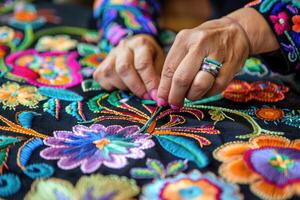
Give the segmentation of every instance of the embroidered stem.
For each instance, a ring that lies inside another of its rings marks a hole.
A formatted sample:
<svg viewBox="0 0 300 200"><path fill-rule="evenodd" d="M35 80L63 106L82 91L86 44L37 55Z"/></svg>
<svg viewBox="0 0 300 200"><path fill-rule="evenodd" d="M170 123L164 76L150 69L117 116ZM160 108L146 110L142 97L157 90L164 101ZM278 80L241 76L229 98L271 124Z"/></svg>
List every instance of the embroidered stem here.
<svg viewBox="0 0 300 200"><path fill-rule="evenodd" d="M31 136L34 137L40 138L44 139L48 137L48 136L38 132L32 129L23 128L23 127L16 124L12 122L0 115L0 120L8 126L0 126L0 130L8 131L16 133L18 133Z"/></svg>
<svg viewBox="0 0 300 200"><path fill-rule="evenodd" d="M161 106L162 107L158 107L157 109L151 117L146 123L138 132L141 133L147 130L150 125L154 119L158 116L158 114L162 111L163 107Z"/></svg>
<svg viewBox="0 0 300 200"><path fill-rule="evenodd" d="M208 103L218 101L222 99L223 99L223 95L221 94L220 94L206 98L194 101L190 101L186 99L185 100L185 105L187 106L192 105L196 105Z"/></svg>
<svg viewBox="0 0 300 200"><path fill-rule="evenodd" d="M24 34L24 38L21 44L17 47L17 51L23 50L29 47L32 43L34 38L34 34L33 31L32 26L28 25L25 28Z"/></svg>
<svg viewBox="0 0 300 200"><path fill-rule="evenodd" d="M191 105L188 107L199 108L208 109L217 110L225 112L234 114L242 117L249 122L253 129L254 130L250 133L249 134L236 136L236 138L242 139L251 138L255 136L257 136L263 133L272 134L278 135L278 134L282 135L283 133L266 130L261 128L252 117L245 113L239 112L241 111L236 111L231 109L218 107L213 106L197 105Z"/></svg>
<svg viewBox="0 0 300 200"><path fill-rule="evenodd" d="M85 34L90 31L87 29L74 27L64 26L59 26L61 27L50 28L41 30L35 33L35 36L34 41L35 41L39 38L46 35L64 34L74 35L78 35L81 36Z"/></svg>

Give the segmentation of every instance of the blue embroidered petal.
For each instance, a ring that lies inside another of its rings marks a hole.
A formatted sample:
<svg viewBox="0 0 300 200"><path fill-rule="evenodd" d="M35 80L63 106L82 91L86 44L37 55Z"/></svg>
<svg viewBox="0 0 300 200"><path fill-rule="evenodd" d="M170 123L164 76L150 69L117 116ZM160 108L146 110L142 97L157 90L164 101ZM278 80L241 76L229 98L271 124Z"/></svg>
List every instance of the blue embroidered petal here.
<svg viewBox="0 0 300 200"><path fill-rule="evenodd" d="M194 162L199 168L202 168L207 166L209 162L208 158L202 151L199 145L193 141L186 138L168 135L158 135L160 136L155 136L159 142L162 147L167 151L176 156L180 158L187 159L190 161Z"/></svg>

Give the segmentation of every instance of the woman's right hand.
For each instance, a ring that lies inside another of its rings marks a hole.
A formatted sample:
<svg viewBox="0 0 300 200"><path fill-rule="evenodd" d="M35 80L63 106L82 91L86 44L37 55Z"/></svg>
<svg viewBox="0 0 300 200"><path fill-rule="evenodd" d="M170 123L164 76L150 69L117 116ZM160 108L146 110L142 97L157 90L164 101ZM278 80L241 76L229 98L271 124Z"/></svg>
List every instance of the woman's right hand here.
<svg viewBox="0 0 300 200"><path fill-rule="evenodd" d="M163 50L152 36L141 34L122 40L108 55L104 61L100 64L94 73L93 77L102 87L104 89L110 91L114 89L129 90L139 97L146 99L152 99L156 100L157 96L157 89L159 84L164 58Z"/></svg>

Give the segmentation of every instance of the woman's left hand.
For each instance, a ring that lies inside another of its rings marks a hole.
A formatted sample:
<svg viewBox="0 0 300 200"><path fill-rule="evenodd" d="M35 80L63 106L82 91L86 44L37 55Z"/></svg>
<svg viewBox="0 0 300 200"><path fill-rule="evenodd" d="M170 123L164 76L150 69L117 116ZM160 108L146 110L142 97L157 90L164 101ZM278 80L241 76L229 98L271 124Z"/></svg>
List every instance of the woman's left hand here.
<svg viewBox="0 0 300 200"><path fill-rule="evenodd" d="M174 109L182 107L185 97L191 100L195 100L221 92L229 83L240 70L249 55L253 44L262 42L257 41L253 42L249 41L248 35L239 23L233 22L231 18L225 18L209 21L193 29L182 30L178 34L165 62L158 91L158 105L163 105L170 104ZM218 75L215 77L208 72L201 70L202 62L206 56L223 64ZM253 21L257 27L261 23L268 26L263 18L263 22ZM274 36L276 45L277 43L272 31L269 30L272 35L268 35L270 39ZM254 49L259 53L263 49ZM257 38L259 41L261 38Z"/></svg>

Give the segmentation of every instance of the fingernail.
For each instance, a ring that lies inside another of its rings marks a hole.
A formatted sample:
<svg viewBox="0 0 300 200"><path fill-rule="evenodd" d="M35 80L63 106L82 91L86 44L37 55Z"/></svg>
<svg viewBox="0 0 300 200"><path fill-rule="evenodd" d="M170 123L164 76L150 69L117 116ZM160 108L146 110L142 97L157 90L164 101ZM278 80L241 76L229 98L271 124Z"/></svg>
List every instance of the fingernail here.
<svg viewBox="0 0 300 200"><path fill-rule="evenodd" d="M171 105L171 109L174 110L179 110L180 108L180 107L175 105Z"/></svg>
<svg viewBox="0 0 300 200"><path fill-rule="evenodd" d="M152 99L156 101L157 101L157 94L158 90L156 89L152 89L154 90L151 90L150 94Z"/></svg>
<svg viewBox="0 0 300 200"><path fill-rule="evenodd" d="M168 104L165 100L161 98L157 98L157 102L158 106L166 106Z"/></svg>
<svg viewBox="0 0 300 200"><path fill-rule="evenodd" d="M143 99L148 100L152 99L151 98L151 96L147 93L146 92L143 96Z"/></svg>

